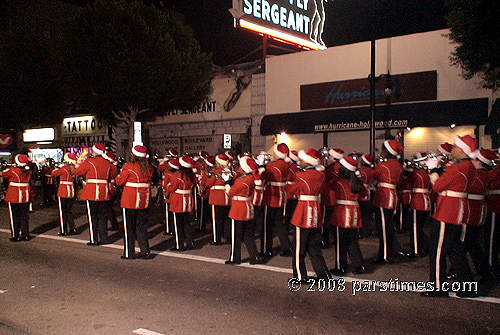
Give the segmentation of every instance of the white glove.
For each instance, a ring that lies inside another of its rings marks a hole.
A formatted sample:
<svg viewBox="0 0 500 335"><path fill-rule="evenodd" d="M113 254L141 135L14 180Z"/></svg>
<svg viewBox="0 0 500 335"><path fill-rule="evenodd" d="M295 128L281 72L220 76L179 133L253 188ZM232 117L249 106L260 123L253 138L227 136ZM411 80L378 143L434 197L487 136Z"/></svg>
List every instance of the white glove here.
<svg viewBox="0 0 500 335"><path fill-rule="evenodd" d="M425 162L426 166L431 170L440 166L439 161L437 158L433 157L430 157L425 160Z"/></svg>
<svg viewBox="0 0 500 335"><path fill-rule="evenodd" d="M256 162L258 165L259 166L265 165L265 158L261 155L259 155L256 160Z"/></svg>
<svg viewBox="0 0 500 335"><path fill-rule="evenodd" d="M229 181L227 180L231 179L231 176L229 172L223 172L221 175L221 176L224 181Z"/></svg>

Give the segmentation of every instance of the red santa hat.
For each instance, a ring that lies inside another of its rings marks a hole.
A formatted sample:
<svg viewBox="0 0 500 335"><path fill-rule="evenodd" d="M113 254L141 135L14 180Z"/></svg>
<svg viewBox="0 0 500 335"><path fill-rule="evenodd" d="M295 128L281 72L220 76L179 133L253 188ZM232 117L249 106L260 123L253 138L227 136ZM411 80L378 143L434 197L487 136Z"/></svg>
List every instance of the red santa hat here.
<svg viewBox="0 0 500 335"><path fill-rule="evenodd" d="M168 153L169 153L170 156L177 157L179 156L179 152L175 149L169 149Z"/></svg>
<svg viewBox="0 0 500 335"><path fill-rule="evenodd" d="M364 154L366 155L362 155L361 158L365 164L369 165L373 165L375 161L375 160L373 156L369 154Z"/></svg>
<svg viewBox="0 0 500 335"><path fill-rule="evenodd" d="M497 158L497 155L491 150L486 149L482 149L480 150L476 150L476 158L482 162L487 165L491 165L493 159Z"/></svg>
<svg viewBox="0 0 500 335"><path fill-rule="evenodd" d="M132 153L137 157L143 158L147 157L147 149L145 146L137 145L132 148Z"/></svg>
<svg viewBox="0 0 500 335"><path fill-rule="evenodd" d="M230 159L229 160L233 161L235 159L235 155L232 151L228 150L226 151L225 152L226 156Z"/></svg>
<svg viewBox="0 0 500 335"><path fill-rule="evenodd" d="M106 159L112 162L115 161L116 156L115 155L113 152L109 151L107 152L102 156Z"/></svg>
<svg viewBox="0 0 500 335"><path fill-rule="evenodd" d="M180 164L178 159L172 159L168 161L169 166L174 169L178 170L180 168Z"/></svg>
<svg viewBox="0 0 500 335"><path fill-rule="evenodd" d="M298 157L303 161L310 165L314 166L316 169L321 171L325 169L321 162L323 157L319 151L313 148L310 148L306 150L300 150L298 153Z"/></svg>
<svg viewBox="0 0 500 335"><path fill-rule="evenodd" d="M289 153L289 149L287 145L285 143L281 143L279 144L275 144L273 148L275 156L280 159L284 159L288 157Z"/></svg>
<svg viewBox="0 0 500 335"><path fill-rule="evenodd" d="M183 155L179 160L180 165L183 167L188 168L192 168L193 164L194 164L194 160L188 155Z"/></svg>
<svg viewBox="0 0 500 335"><path fill-rule="evenodd" d="M203 158L205 158L209 156L209 153L206 151L202 150L199 152L199 156Z"/></svg>
<svg viewBox="0 0 500 335"><path fill-rule="evenodd" d="M229 158L225 153L221 153L215 157L216 162L221 165L226 166L229 164Z"/></svg>
<svg viewBox="0 0 500 335"><path fill-rule="evenodd" d="M97 143L92 147L92 151L97 154L100 155L104 155L106 151L106 149L105 145L101 143Z"/></svg>
<svg viewBox="0 0 500 335"><path fill-rule="evenodd" d="M65 153L64 156L64 161L69 163L71 164L75 164L77 160L77 156L73 153Z"/></svg>
<svg viewBox="0 0 500 335"><path fill-rule="evenodd" d="M211 167L214 167L216 163L216 160L214 156L207 156L205 159L206 164Z"/></svg>
<svg viewBox="0 0 500 335"><path fill-rule="evenodd" d="M17 165L22 167L27 165L29 161L29 159L27 155L21 154L17 154L14 159L16 164Z"/></svg>
<svg viewBox="0 0 500 335"><path fill-rule="evenodd" d="M400 144L397 140L393 139L394 140L385 140L383 143L385 147L388 151L391 154L395 156L399 156L403 153L404 147L404 146Z"/></svg>
<svg viewBox="0 0 500 335"><path fill-rule="evenodd" d="M428 155L426 152L418 152L415 154L415 158L421 160L425 159Z"/></svg>
<svg viewBox="0 0 500 335"><path fill-rule="evenodd" d="M339 161L341 165L345 167L347 169L354 172L356 171L358 166L358 162L352 157L351 156L346 156Z"/></svg>
<svg viewBox="0 0 500 335"><path fill-rule="evenodd" d="M248 156L242 156L239 161L241 167L245 173L253 173L257 171L258 171L258 166L254 159Z"/></svg>
<svg viewBox="0 0 500 335"><path fill-rule="evenodd" d="M451 155L451 152L453 148L453 145L447 142L444 143L438 146L438 151L439 151L443 154L447 155Z"/></svg>
<svg viewBox="0 0 500 335"><path fill-rule="evenodd" d="M343 150L338 148L333 148L335 149L331 149L328 151L329 155L338 160L342 159L344 156L344 152Z"/></svg>
<svg viewBox="0 0 500 335"><path fill-rule="evenodd" d="M299 161L298 152L297 150L291 150L289 154L289 157L292 161L297 162Z"/></svg>
<svg viewBox="0 0 500 335"><path fill-rule="evenodd" d="M461 136L457 136L454 141L455 145L464 151L465 154L471 158L475 158L475 153L477 145L477 140L469 135L466 135L462 137Z"/></svg>

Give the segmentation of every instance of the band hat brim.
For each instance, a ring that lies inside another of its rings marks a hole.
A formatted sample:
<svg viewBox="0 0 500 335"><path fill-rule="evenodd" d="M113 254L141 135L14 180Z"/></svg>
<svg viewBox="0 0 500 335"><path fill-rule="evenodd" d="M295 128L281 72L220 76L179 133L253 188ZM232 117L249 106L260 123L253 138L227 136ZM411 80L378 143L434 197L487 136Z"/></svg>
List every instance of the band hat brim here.
<svg viewBox="0 0 500 335"><path fill-rule="evenodd" d="M176 169L178 170L179 168L179 166L171 164L171 162L168 163L168 164L171 168Z"/></svg>
<svg viewBox="0 0 500 335"><path fill-rule="evenodd" d="M244 156L239 160L240 166L243 170L246 173L250 173L254 171L247 163L247 162L250 157L246 156Z"/></svg>
<svg viewBox="0 0 500 335"><path fill-rule="evenodd" d="M475 152L471 152L470 147L458 136L457 136L454 141L455 145L464 151L465 154L469 157L474 159L475 157Z"/></svg>
<svg viewBox="0 0 500 335"><path fill-rule="evenodd" d="M132 152L135 156L139 157L144 158L147 156L147 153L142 153L136 150L134 149L136 148L132 148Z"/></svg>
<svg viewBox="0 0 500 335"><path fill-rule="evenodd" d="M192 166L193 165L189 163L184 161L183 159L180 159L179 162L181 166L187 168L191 168Z"/></svg>
<svg viewBox="0 0 500 335"><path fill-rule="evenodd" d="M18 160L18 159L20 155L16 155L15 157L15 161L18 166L26 166L27 164L28 163L23 163Z"/></svg>
<svg viewBox="0 0 500 335"><path fill-rule="evenodd" d="M491 165L492 161L486 158L482 155L481 154L479 150L476 150L475 154L476 158L482 162L483 163L487 165Z"/></svg>
<svg viewBox="0 0 500 335"><path fill-rule="evenodd" d="M94 145L92 148L93 152L97 154L102 156L102 155L106 154L104 153L106 152L99 149Z"/></svg>
<svg viewBox="0 0 500 335"><path fill-rule="evenodd" d="M389 153L395 156L399 156L398 152L396 151L390 146L389 141L390 140L386 140L382 143L384 143L384 147L389 151Z"/></svg>
<svg viewBox="0 0 500 335"><path fill-rule="evenodd" d="M354 166L352 165L343 158L339 161L342 166L343 166L347 169L354 172L357 170L357 166Z"/></svg>
<svg viewBox="0 0 500 335"><path fill-rule="evenodd" d="M219 165L227 166L229 163L229 161L226 161L221 159L217 156L215 159L217 163L221 164Z"/></svg>
<svg viewBox="0 0 500 335"><path fill-rule="evenodd" d="M344 156L343 154L338 152L333 149L330 149L328 153L330 153L328 154L338 160L342 159Z"/></svg>
<svg viewBox="0 0 500 335"><path fill-rule="evenodd" d="M305 162L310 165L311 165L315 167L319 165L320 165L320 161L308 155L304 150L300 150L298 154L299 159Z"/></svg>
<svg viewBox="0 0 500 335"><path fill-rule="evenodd" d="M364 161L362 162L364 162L368 165L372 165L372 163L368 161L364 155L360 158Z"/></svg>
<svg viewBox="0 0 500 335"><path fill-rule="evenodd" d="M283 153L277 150L277 144L275 144L273 148L274 153L276 157L283 159L284 159L289 156L285 153Z"/></svg>

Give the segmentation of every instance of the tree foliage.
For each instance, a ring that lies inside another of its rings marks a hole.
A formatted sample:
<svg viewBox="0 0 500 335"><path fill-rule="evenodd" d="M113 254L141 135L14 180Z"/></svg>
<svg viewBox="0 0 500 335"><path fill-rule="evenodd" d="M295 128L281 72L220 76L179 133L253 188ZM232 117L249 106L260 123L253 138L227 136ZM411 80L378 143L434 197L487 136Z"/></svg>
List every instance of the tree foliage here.
<svg viewBox="0 0 500 335"><path fill-rule="evenodd" d="M455 49L451 56L451 63L458 66L462 69L462 76L466 79L470 79L477 75L482 79L482 87L496 91L500 88L500 31L499 27L500 17L500 5L498 0L447 0L450 11L447 17L451 32L448 37L456 44Z"/></svg>
<svg viewBox="0 0 500 335"><path fill-rule="evenodd" d="M153 114L176 108L191 108L207 97L210 92L210 82L212 75L212 67L210 56L202 52L190 28L184 25L176 18L153 7L136 2L98 0L92 5L82 9L80 13L65 25L61 40L61 72L65 74L65 85L67 94L78 107L95 111L108 120L113 118L125 121L130 129L137 116L147 111Z"/></svg>

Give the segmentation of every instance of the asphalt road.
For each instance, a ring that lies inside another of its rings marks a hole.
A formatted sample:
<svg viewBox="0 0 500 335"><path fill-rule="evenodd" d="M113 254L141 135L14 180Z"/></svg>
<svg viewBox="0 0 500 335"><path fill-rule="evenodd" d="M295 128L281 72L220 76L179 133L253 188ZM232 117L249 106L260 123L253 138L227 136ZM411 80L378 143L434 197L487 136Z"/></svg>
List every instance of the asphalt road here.
<svg viewBox="0 0 500 335"><path fill-rule="evenodd" d="M376 268L371 265L369 274L346 277L327 284L325 288L314 286L310 292L304 285L296 291L289 290L288 280L291 276L290 258L275 257L264 266L250 266L247 262L240 266L224 265L230 251L229 246L209 246L210 235L197 235L197 249L182 253L166 252L173 244L172 237L162 235L158 208L153 210L150 223L150 244L155 251L154 260L121 260L123 242L120 233L114 233L112 245L93 247L87 246L88 235L84 207L80 202L75 209L80 235L69 237L56 236L58 220L56 207L36 211L30 215L30 230L38 235L32 241L13 243L9 241L7 209L4 204L0 205L0 334L260 334L500 334L500 296L497 283L491 286L488 298L474 299L445 298L425 299L416 292L382 292L381 287L373 284L375 280L404 280L423 281L427 279L427 259L408 260ZM367 261L376 254L376 238L361 239L362 250ZM353 296L353 281L369 280L371 292L358 292ZM331 248L324 252L328 264L332 265L334 252ZM405 243L405 236L399 235L400 240Z"/></svg>

